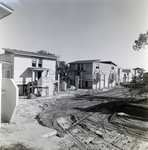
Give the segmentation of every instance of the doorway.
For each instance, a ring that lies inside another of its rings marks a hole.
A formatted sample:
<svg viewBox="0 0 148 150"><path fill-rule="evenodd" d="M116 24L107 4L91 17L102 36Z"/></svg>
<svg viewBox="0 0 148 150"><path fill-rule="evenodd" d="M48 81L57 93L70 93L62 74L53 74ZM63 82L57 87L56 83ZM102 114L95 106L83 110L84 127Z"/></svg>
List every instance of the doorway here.
<svg viewBox="0 0 148 150"><path fill-rule="evenodd" d="M88 87L88 81L85 81L85 87Z"/></svg>
<svg viewBox="0 0 148 150"><path fill-rule="evenodd" d="M42 77L42 72L40 71L38 71L38 79Z"/></svg>

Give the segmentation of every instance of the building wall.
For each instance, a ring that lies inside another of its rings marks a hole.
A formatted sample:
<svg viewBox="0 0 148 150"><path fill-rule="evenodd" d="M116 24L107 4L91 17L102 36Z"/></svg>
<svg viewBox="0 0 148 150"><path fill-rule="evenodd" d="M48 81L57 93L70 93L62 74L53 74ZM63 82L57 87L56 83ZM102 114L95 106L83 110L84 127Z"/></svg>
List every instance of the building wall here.
<svg viewBox="0 0 148 150"><path fill-rule="evenodd" d="M92 82L93 80L92 85L92 89L99 89L100 87L100 83L99 79L100 77L100 62L99 61L97 62L93 62L92 67Z"/></svg>
<svg viewBox="0 0 148 150"><path fill-rule="evenodd" d="M117 72L117 68L116 66L112 64L107 64L98 62L95 62L91 63L87 63L83 65L83 69L86 71L79 73L80 75L81 73L80 80L80 86L82 83L82 88L87 88L100 89L107 88L115 86L117 81L116 81ZM71 73L71 78L72 80L76 79L73 77L78 76L78 69L78 64L72 64L70 65ZM115 80L111 81L111 75L113 76L114 74L114 77L113 77Z"/></svg>
<svg viewBox="0 0 148 150"><path fill-rule="evenodd" d="M15 73L14 75L14 79L17 84L26 84L31 81L32 77L32 72L29 68L28 70L28 67L32 67L32 58L30 57L31 58L27 57L23 57L15 56L14 61L14 69ZM48 68L51 70L48 73L47 75L45 70L44 72L43 70L42 76L48 75L51 76L54 81L55 79L55 69L56 61L43 59L42 64L42 68Z"/></svg>
<svg viewBox="0 0 148 150"><path fill-rule="evenodd" d="M87 81L92 80L92 74L93 68L93 64L89 63L91 64L84 64L84 68L85 72L84 73L84 80ZM90 87L90 82L89 85Z"/></svg>
<svg viewBox="0 0 148 150"><path fill-rule="evenodd" d="M55 60L51 60L43 59L43 64L42 68L49 68L50 69L48 73L48 76L52 79L50 80L55 80L56 66L56 61ZM45 76L46 75L46 71L44 71L42 75Z"/></svg>
<svg viewBox="0 0 148 150"><path fill-rule="evenodd" d="M79 82L80 89L81 87L84 88L92 88L92 73L93 67L92 63L88 63L84 64L83 63L81 64L70 64L70 68L71 72L70 70L71 84L74 85L75 85L75 77L78 76L79 76L80 81Z"/></svg>
<svg viewBox="0 0 148 150"><path fill-rule="evenodd" d="M14 81L15 81L17 85L24 84L26 84L31 81L32 75L32 73L30 69L28 69L28 67L32 67L32 60L30 56L30 58L26 57L15 56L14 59Z"/></svg>
<svg viewBox="0 0 148 150"><path fill-rule="evenodd" d="M129 71L130 70L129 74L127 71L124 70L127 70L127 69L121 69L123 68L118 68L118 83L125 82L130 82L132 79L134 75L134 70L130 69L128 69Z"/></svg>
<svg viewBox="0 0 148 150"><path fill-rule="evenodd" d="M12 120L16 109L16 107L18 104L18 88L16 84L13 79L9 79L3 78L2 81L2 89L3 91L1 104L2 108L1 106L1 114L2 120L9 122Z"/></svg>
<svg viewBox="0 0 148 150"><path fill-rule="evenodd" d="M7 63L3 63L2 68L2 77L5 78L13 78L14 76L13 66L14 62L14 55L12 54L1 54L0 56L0 60L4 62L5 62Z"/></svg>
<svg viewBox="0 0 148 150"><path fill-rule="evenodd" d="M116 66L112 64L110 64L100 63L100 69L103 74L104 74L105 78L105 88L107 88L112 87L116 85L117 80L116 76L117 78L117 66ZM112 83L110 79L111 78L111 74L114 74L115 75L115 79ZM103 75L102 76L103 78Z"/></svg>
<svg viewBox="0 0 148 150"><path fill-rule="evenodd" d="M23 95L23 94L25 90L26 89L25 84L27 84L27 83L32 81L32 73L34 72L27 67L32 67L32 58L30 57L19 56L15 56L14 59L14 66L13 64L14 70L14 80L17 85L18 85L19 89L19 95ZM56 62L55 60L51 60L43 59L42 62L42 68L49 68L50 70L47 74L47 71L43 71L42 73L42 77L45 77L46 75L51 78L52 81L55 80L55 68ZM38 64L37 65L36 63L36 67L38 67ZM38 62L38 61L37 59L37 64ZM36 78L38 81L37 77ZM35 78L34 79L35 81Z"/></svg>
<svg viewBox="0 0 148 150"><path fill-rule="evenodd" d="M70 66L71 74L70 72L71 76L71 80L75 80L76 75L77 76L81 77L79 78L80 80L80 84L79 82L80 88L82 87L83 88L95 88L97 87L98 89L99 85L98 82L96 83L97 82L93 82L94 76L95 73L98 72L99 72L99 62L96 62L94 63L77 64L71 64ZM81 68L83 68L82 71L81 70L80 72ZM74 83L76 82L71 82ZM78 66L79 64L79 68Z"/></svg>
<svg viewBox="0 0 148 150"><path fill-rule="evenodd" d="M25 84L28 84L26 83L31 82L32 76L32 71L29 69L27 68L32 66L32 60L30 56L30 58L26 57L19 56L15 56L14 59L13 69L14 71L14 80L17 85L19 89L19 95L24 95L25 90L26 88Z"/></svg>
<svg viewBox="0 0 148 150"><path fill-rule="evenodd" d="M75 68L75 64L70 64L70 70L77 70Z"/></svg>
<svg viewBox="0 0 148 150"><path fill-rule="evenodd" d="M93 62L92 68L93 66L92 70L93 74L95 71L99 72L100 68L100 62Z"/></svg>
<svg viewBox="0 0 148 150"><path fill-rule="evenodd" d="M75 76L81 76L81 79L86 80L92 80L92 72L93 68L92 64L88 64L90 63L86 64L70 64L70 68L71 72L70 75L71 73L71 77L74 81ZM78 65L81 65L79 69ZM80 71L82 66L82 69L83 67L82 71Z"/></svg>

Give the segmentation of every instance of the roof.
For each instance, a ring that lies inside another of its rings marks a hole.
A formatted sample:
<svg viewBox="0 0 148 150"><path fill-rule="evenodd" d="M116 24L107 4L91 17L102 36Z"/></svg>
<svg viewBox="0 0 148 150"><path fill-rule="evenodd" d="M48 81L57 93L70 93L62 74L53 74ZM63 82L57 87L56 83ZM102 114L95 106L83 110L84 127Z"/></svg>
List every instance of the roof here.
<svg viewBox="0 0 148 150"><path fill-rule="evenodd" d="M13 11L14 10L5 4L1 2L0 3L0 19L1 19L11 14L12 14Z"/></svg>
<svg viewBox="0 0 148 150"><path fill-rule="evenodd" d="M57 58L57 56L47 55L49 54L43 54L35 52L24 51L20 50L13 49L3 48L4 51L5 49L5 53L8 52L6 53L11 53L17 55L28 56L40 58L44 58L56 60Z"/></svg>
<svg viewBox="0 0 148 150"><path fill-rule="evenodd" d="M141 70L142 69L143 71L143 68L142 68L136 67L138 68L133 68L133 70Z"/></svg>
<svg viewBox="0 0 148 150"><path fill-rule="evenodd" d="M117 66L116 64L111 61L100 61L100 63L111 64Z"/></svg>
<svg viewBox="0 0 148 150"><path fill-rule="evenodd" d="M100 59L95 59L97 60L80 60L68 63L71 64L75 64L88 63L98 62L99 61L100 63Z"/></svg>

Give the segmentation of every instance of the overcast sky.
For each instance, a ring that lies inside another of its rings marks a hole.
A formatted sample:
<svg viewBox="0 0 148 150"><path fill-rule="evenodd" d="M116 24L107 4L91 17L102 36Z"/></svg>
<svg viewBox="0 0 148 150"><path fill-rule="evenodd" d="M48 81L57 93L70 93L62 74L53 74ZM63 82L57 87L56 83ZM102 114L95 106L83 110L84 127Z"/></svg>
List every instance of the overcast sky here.
<svg viewBox="0 0 148 150"><path fill-rule="evenodd" d="M0 21L0 49L5 48L9 48L28 51L34 51L45 50L60 56L60 60L66 61L68 63L76 60L87 59L99 59L111 61L118 65L118 67L127 68L142 67L148 72L148 45L146 48L139 51L134 51L132 48L134 42L138 37L140 33L145 33L148 29L148 0L1 0L14 9L13 13Z"/></svg>

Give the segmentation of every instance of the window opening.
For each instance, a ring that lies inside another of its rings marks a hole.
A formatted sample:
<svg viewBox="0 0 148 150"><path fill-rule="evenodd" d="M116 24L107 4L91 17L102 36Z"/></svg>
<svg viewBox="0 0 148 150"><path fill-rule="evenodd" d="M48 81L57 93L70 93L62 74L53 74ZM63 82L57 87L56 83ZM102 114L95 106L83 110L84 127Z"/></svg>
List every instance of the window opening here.
<svg viewBox="0 0 148 150"><path fill-rule="evenodd" d="M34 57L32 60L32 67L36 67L36 59Z"/></svg>
<svg viewBox="0 0 148 150"><path fill-rule="evenodd" d="M38 67L42 67L42 59L39 59L38 66Z"/></svg>
<svg viewBox="0 0 148 150"><path fill-rule="evenodd" d="M111 69L114 70L114 66L112 66Z"/></svg>

